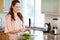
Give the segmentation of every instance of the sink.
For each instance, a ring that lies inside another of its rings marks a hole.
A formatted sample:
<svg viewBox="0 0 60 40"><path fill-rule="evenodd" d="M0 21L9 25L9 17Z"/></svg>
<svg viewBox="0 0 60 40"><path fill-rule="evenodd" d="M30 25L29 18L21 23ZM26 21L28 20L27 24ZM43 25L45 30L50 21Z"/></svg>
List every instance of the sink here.
<svg viewBox="0 0 60 40"><path fill-rule="evenodd" d="M36 27L28 27L26 28L31 28L33 30L44 31L44 28Z"/></svg>

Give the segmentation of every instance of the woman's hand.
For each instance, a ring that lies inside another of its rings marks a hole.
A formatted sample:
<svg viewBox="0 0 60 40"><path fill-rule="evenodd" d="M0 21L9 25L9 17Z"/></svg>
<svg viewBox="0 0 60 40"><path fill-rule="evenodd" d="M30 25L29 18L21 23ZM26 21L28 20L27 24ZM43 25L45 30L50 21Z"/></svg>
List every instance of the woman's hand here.
<svg viewBox="0 0 60 40"><path fill-rule="evenodd" d="M31 29L30 28L26 28L26 31L30 31Z"/></svg>

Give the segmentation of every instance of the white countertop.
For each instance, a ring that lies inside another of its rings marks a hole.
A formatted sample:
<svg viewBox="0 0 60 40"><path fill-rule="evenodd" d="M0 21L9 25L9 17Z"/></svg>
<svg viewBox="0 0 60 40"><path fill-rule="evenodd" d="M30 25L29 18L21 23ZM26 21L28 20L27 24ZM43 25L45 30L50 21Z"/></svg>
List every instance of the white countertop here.
<svg viewBox="0 0 60 40"><path fill-rule="evenodd" d="M34 40L44 40L44 38L43 31L39 31L35 30L36 31L31 30L31 34L35 35L34 36Z"/></svg>

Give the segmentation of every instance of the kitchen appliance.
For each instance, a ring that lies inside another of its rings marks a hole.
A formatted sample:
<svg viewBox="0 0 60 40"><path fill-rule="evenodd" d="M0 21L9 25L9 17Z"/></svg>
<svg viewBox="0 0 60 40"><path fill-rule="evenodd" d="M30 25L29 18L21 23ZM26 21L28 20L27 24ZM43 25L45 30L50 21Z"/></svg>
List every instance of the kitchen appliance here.
<svg viewBox="0 0 60 40"><path fill-rule="evenodd" d="M49 33L51 29L51 23L45 23L45 31L43 31Z"/></svg>
<svg viewBox="0 0 60 40"><path fill-rule="evenodd" d="M53 26L53 34L58 34L58 27L56 22Z"/></svg>
<svg viewBox="0 0 60 40"><path fill-rule="evenodd" d="M53 34L58 34L58 20L57 22L58 18L53 18Z"/></svg>

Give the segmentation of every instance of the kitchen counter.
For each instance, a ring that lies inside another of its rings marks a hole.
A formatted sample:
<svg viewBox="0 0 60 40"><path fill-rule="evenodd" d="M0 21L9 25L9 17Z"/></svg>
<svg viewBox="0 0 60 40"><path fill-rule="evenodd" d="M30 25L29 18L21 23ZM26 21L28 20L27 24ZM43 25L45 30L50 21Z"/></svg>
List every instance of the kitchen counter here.
<svg viewBox="0 0 60 40"><path fill-rule="evenodd" d="M41 30L36 30L38 29L34 30L36 29L32 30L31 29L31 33L34 37L34 40L44 40L43 30L39 29Z"/></svg>
<svg viewBox="0 0 60 40"><path fill-rule="evenodd" d="M44 40L60 40L60 34L56 35L54 35L50 33L44 33Z"/></svg>
<svg viewBox="0 0 60 40"><path fill-rule="evenodd" d="M30 31L33 36L34 36L34 40L44 40L44 35L43 34L44 28L40 27L42 28L38 27L25 27L27 28L31 28L31 31Z"/></svg>
<svg viewBox="0 0 60 40"><path fill-rule="evenodd" d="M43 29L43 28L34 27L30 27L31 29L30 33L34 36L34 40L44 40ZM1 36L3 35L4 36L2 37L6 37L4 35L7 35L7 34L1 32L0 34L2 34ZM3 39L1 37L0 38Z"/></svg>

